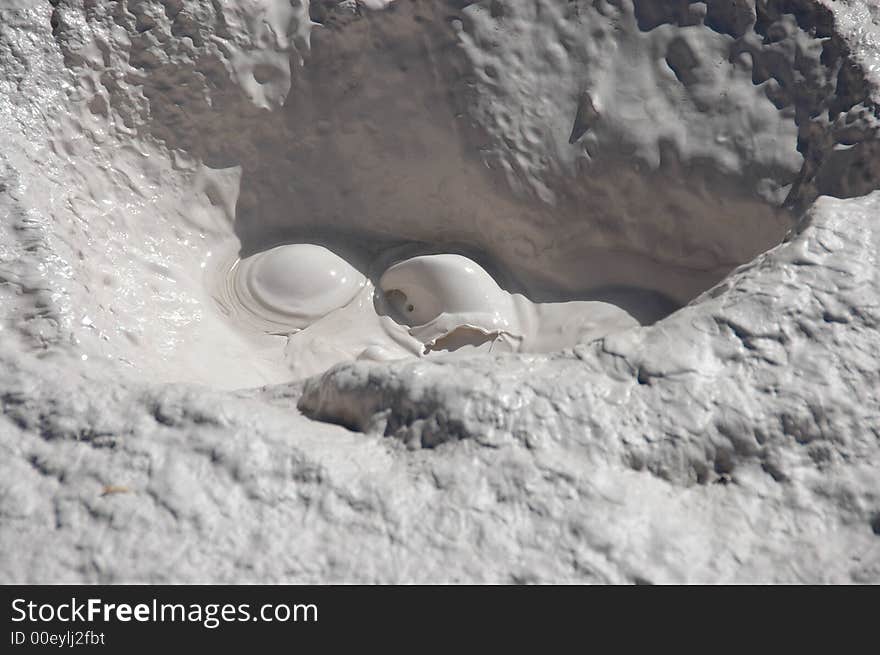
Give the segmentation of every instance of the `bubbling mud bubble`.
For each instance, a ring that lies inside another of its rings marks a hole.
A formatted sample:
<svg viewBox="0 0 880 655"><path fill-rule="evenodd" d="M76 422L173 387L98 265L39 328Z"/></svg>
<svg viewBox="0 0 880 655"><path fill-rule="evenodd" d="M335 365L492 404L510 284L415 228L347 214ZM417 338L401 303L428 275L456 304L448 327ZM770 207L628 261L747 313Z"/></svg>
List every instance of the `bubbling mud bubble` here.
<svg viewBox="0 0 880 655"><path fill-rule="evenodd" d="M263 323L266 331L277 333L291 333L305 328L335 310L342 308L352 301L366 284L366 277L340 257L324 247L312 244L290 244L276 247L236 262L230 272L231 297L257 322Z"/></svg>
<svg viewBox="0 0 880 655"><path fill-rule="evenodd" d="M581 301L536 304L521 294L508 293L479 263L459 254L418 255L390 265L378 280L378 290L371 280L334 252L314 244L303 243L279 246L243 259L230 260L223 277L225 284L216 296L225 316L254 336L285 336L285 343L275 356L298 378L319 374L338 363L357 360L387 361L405 358L498 354L506 352L549 352L570 347L639 325L627 312L609 303Z"/></svg>
<svg viewBox="0 0 880 655"><path fill-rule="evenodd" d="M367 277L341 256L318 244L299 243L279 246L239 259L230 251L227 256L218 258L212 293L219 311L254 348L255 358L285 367L294 380L319 374L338 363L363 359L385 361L418 355L421 345L388 316L379 316L374 307L374 287Z"/></svg>
<svg viewBox="0 0 880 655"><path fill-rule="evenodd" d="M389 303L403 322L409 325L424 326L437 321L444 322L444 316L455 316L454 320L469 322L489 331L504 332L514 329L515 311L510 294L503 291L488 272L472 260L458 254L440 254L415 257L391 266L381 277L379 285L389 299Z"/></svg>
<svg viewBox="0 0 880 655"><path fill-rule="evenodd" d="M562 349L599 338L613 332L638 326L638 322L622 309L608 303L584 301L552 303L534 303L521 294L511 294L501 288L489 273L475 262L461 255L441 254L414 257L391 266L380 279L379 285L397 321L409 327L409 334L424 344L424 354L440 350L455 351L469 347L488 352L548 352Z"/></svg>

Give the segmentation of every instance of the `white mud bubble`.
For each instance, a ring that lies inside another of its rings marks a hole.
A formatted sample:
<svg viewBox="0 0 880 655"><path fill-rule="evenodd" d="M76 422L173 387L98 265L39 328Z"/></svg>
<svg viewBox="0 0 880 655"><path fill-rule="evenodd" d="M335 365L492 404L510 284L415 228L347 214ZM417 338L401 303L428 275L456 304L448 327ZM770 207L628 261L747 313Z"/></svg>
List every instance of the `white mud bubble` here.
<svg viewBox="0 0 880 655"><path fill-rule="evenodd" d="M385 361L410 356L418 352L418 343L388 317L378 315L374 309L374 287L365 275L342 257L321 245L306 243L282 245L242 258L221 259L214 297L221 314L249 340L260 345L260 356L286 367L293 378L301 378L320 373L336 363L361 359Z"/></svg>
<svg viewBox="0 0 880 655"><path fill-rule="evenodd" d="M415 257L391 266L380 279L380 286L398 321L410 327L409 333L425 345L425 353L438 350L456 350L468 346L490 351L547 352L564 349L605 336L609 333L638 326L638 322L625 311L609 303L582 301L551 303L534 303L521 294L511 294L501 288L487 271L473 261L461 255L441 254Z"/></svg>
<svg viewBox="0 0 880 655"><path fill-rule="evenodd" d="M463 356L512 352L549 352L571 347L639 324L629 314L609 303L596 302L533 303L523 295L506 292L481 265L458 253L415 256L391 265L378 280L379 293L370 280L342 257L320 245L303 243L278 246L228 264L217 300L224 314L239 328L254 338L284 337L285 343L267 355L286 365L295 378L318 374L341 362L365 359L379 361L447 355Z"/></svg>
<svg viewBox="0 0 880 655"><path fill-rule="evenodd" d="M346 261L322 246L311 244L290 244L276 247L235 262L230 280L234 298L255 320L267 326L269 331L285 334L305 328L324 316L347 305L365 286L366 278Z"/></svg>

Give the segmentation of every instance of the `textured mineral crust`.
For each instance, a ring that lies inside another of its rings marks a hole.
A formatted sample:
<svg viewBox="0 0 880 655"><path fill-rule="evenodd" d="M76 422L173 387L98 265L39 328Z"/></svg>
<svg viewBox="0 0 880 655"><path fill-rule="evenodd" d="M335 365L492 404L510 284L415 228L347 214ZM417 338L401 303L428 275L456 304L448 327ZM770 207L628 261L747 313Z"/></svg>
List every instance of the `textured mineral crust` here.
<svg viewBox="0 0 880 655"><path fill-rule="evenodd" d="M595 583L880 582L880 190L880 5L872 0L396 0L50 0L0 1L0 583L239 582L590 582ZM338 344L361 326L264 331L238 319L225 294L232 270L281 244L318 244L316 261L340 256L355 273L340 294L382 287L382 274L406 258L447 253L478 263L503 295L547 306L612 307L628 320L553 352L439 351L447 336L432 334L426 352L387 358L367 342L361 357Z"/></svg>

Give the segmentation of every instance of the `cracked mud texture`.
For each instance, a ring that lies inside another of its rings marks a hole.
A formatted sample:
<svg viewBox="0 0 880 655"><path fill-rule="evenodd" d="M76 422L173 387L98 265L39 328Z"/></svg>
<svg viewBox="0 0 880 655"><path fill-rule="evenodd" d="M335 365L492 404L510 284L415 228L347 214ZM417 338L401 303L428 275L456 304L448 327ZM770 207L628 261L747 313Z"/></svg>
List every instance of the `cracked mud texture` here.
<svg viewBox="0 0 880 655"><path fill-rule="evenodd" d="M402 2L377 12L355 3L167 0L0 2L0 321L0 582L880 582L880 341L878 92L880 8L866 1ZM235 237L245 253L306 234L342 249L360 243L368 260L400 238L440 246L468 245L494 263L501 278L542 299L565 299L604 285L646 288L682 308L654 322L555 354L343 364L318 377L291 381L215 315L201 279L208 243Z"/></svg>

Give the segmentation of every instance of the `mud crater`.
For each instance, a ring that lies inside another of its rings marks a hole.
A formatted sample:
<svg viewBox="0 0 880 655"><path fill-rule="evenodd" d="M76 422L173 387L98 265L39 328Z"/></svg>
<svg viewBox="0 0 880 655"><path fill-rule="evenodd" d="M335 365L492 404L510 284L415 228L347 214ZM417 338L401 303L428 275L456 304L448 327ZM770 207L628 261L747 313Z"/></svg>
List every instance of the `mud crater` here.
<svg viewBox="0 0 880 655"><path fill-rule="evenodd" d="M251 51L232 57L211 45L199 25L222 27L229 18L206 6L198 17L162 2L119 3L107 16L91 5L83 10L85 19L111 20L131 38L126 79L139 89L133 94L113 76L102 78L104 103L138 133L215 170L240 169L228 242L242 262L285 244L308 244L328 249L380 291L383 272L403 259L428 255L461 255L480 266L503 291L542 305L591 302L614 305L644 325L654 323L712 288L732 270L783 241L818 194L852 197L879 187L875 109L827 10L807 1L611 2L429 2L401 0L380 11L362 3L314 2L291 11L284 38L257 26ZM59 1L51 23L71 68L90 66L71 44L77 8ZM287 43L284 58L256 48L274 40Z"/></svg>

